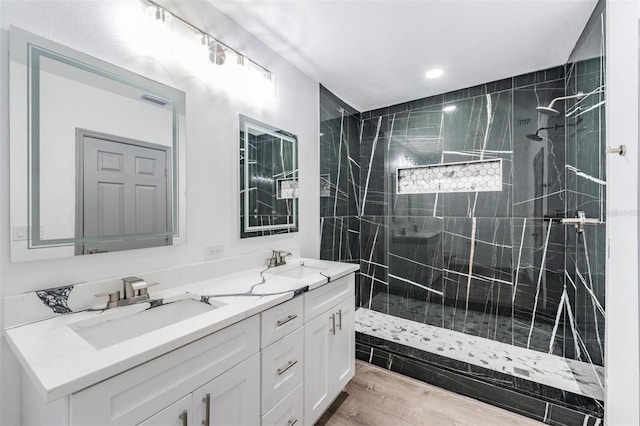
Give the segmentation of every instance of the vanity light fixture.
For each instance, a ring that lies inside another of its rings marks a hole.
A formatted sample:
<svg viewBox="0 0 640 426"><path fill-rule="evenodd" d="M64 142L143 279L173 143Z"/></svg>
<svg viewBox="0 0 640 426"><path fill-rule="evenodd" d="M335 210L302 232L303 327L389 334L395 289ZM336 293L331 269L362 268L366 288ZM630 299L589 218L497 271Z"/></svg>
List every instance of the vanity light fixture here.
<svg viewBox="0 0 640 426"><path fill-rule="evenodd" d="M167 22L171 21L172 15L170 12L165 9L154 3L150 2L149 8L149 12L155 19L163 22Z"/></svg>
<svg viewBox="0 0 640 426"><path fill-rule="evenodd" d="M441 69L433 69L428 71L427 71L425 75L427 79L433 79L441 77L444 73L445 72Z"/></svg>
<svg viewBox="0 0 640 426"><path fill-rule="evenodd" d="M236 56L235 64L242 68L248 66L249 71L259 75L265 80L269 82L273 81L273 73L259 64L216 39L215 37L177 15L166 8L156 3L152 0L146 0L155 18L163 22L167 22L173 19L183 24L195 32L197 36L198 43L207 48L210 61L219 66L229 63L229 56Z"/></svg>
<svg viewBox="0 0 640 426"><path fill-rule="evenodd" d="M451 112L455 110L456 110L457 106L455 105L448 105L444 107L443 108L443 112Z"/></svg>

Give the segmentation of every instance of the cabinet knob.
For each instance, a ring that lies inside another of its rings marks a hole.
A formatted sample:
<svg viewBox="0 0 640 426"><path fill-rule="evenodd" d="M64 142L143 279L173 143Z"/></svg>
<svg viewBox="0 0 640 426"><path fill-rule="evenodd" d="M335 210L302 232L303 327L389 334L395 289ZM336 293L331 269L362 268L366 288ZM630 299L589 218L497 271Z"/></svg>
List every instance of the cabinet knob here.
<svg viewBox="0 0 640 426"><path fill-rule="evenodd" d="M340 309L338 312L339 324L337 325L338 329L338 330L342 330L342 312Z"/></svg>
<svg viewBox="0 0 640 426"><path fill-rule="evenodd" d="M287 423L287 426L292 426L297 423L298 419L296 418L291 418L293 419L289 419Z"/></svg>

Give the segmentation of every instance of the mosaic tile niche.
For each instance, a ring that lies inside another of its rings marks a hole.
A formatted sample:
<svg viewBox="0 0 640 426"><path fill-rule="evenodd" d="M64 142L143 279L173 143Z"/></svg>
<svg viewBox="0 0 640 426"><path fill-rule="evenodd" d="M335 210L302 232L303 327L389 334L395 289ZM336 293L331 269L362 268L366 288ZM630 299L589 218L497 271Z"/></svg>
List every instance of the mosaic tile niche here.
<svg viewBox="0 0 640 426"><path fill-rule="evenodd" d="M502 191L502 159L497 159L460 163L439 164L404 168L397 169L397 194L433 193Z"/></svg>

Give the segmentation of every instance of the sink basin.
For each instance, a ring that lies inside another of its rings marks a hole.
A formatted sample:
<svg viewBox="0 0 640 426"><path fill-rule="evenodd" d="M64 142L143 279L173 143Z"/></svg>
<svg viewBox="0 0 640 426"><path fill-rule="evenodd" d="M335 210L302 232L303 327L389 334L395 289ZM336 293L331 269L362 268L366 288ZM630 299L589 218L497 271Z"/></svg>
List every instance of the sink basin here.
<svg viewBox="0 0 640 426"><path fill-rule="evenodd" d="M327 270L327 268L313 265L311 264L306 263L302 264L281 266L273 269L268 270L269 275L270 274L282 276L299 279L314 275Z"/></svg>
<svg viewBox="0 0 640 426"><path fill-rule="evenodd" d="M77 322L69 325L71 329L96 349L102 349L178 322L216 309L222 305L217 306L208 304L189 298L159 306L151 309L141 310L144 304L108 310L96 317Z"/></svg>

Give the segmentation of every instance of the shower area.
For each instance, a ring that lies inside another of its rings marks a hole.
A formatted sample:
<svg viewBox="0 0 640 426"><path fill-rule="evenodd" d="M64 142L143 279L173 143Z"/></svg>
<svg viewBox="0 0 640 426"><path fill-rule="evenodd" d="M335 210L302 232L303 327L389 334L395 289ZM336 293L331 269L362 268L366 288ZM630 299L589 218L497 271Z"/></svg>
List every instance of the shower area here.
<svg viewBox="0 0 640 426"><path fill-rule="evenodd" d="M360 264L356 301L356 355L359 359L490 403L550 424L600 424L604 414L605 234L605 105L604 2L599 3L565 65L367 112L357 112L325 88L320 86L321 206L321 258Z"/></svg>

